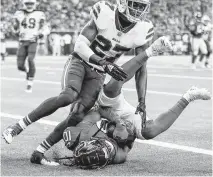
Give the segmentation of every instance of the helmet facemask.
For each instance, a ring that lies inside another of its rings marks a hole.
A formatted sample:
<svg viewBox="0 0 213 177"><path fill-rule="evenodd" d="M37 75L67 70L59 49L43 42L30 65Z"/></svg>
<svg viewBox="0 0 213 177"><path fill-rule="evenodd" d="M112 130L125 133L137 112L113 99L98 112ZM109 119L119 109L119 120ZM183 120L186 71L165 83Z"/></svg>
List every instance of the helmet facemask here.
<svg viewBox="0 0 213 177"><path fill-rule="evenodd" d="M31 12L35 10L37 5L36 1L32 0L28 0L30 1L24 1L23 4L24 8L27 12Z"/></svg>
<svg viewBox="0 0 213 177"><path fill-rule="evenodd" d="M119 12L125 15L129 21L133 22L137 22L142 21L146 18L147 13L149 13L150 5L150 1L148 0L117 0L118 8Z"/></svg>
<svg viewBox="0 0 213 177"><path fill-rule="evenodd" d="M86 169L93 169L102 168L104 167L111 162L114 157L115 154L114 147L112 144L112 143L105 139L97 138L93 137L92 140L88 141L82 141L74 150L73 155L75 160L75 164L81 168Z"/></svg>

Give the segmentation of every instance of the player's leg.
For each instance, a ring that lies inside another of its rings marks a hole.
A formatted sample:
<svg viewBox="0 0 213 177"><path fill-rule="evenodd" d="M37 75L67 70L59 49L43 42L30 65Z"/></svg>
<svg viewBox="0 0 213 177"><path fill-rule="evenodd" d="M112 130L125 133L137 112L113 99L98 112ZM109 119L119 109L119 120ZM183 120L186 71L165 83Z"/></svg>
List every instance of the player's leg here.
<svg viewBox="0 0 213 177"><path fill-rule="evenodd" d="M90 113L89 115L85 117L85 116L88 112L94 105L96 101L104 81L105 75L98 73L87 66L86 69L86 74L85 79L83 83L80 95L78 100L74 103L73 102L74 107L66 119L58 125L56 127L44 141L38 146L36 150L33 154L31 160L32 164L33 163L41 164L42 157L44 157L44 153L48 150L55 144L59 142L63 137L63 133L66 128L72 126L72 127L77 125L77 124L83 120L87 122L93 121L96 116L89 121Z"/></svg>
<svg viewBox="0 0 213 177"><path fill-rule="evenodd" d="M64 86L62 91L58 96L49 98L40 104L36 109L31 112L25 117L22 119L16 124L7 128L3 133L3 135L7 143L11 143L13 139L13 137L21 133L26 127L40 119L53 113L59 108L64 107L70 104L77 99L77 97L80 92L85 73L85 71L84 67L80 61L80 60L73 58L74 59L69 59L65 67L62 81L63 81Z"/></svg>
<svg viewBox="0 0 213 177"><path fill-rule="evenodd" d="M19 45L17 53L17 67L19 71L27 72L26 65L25 67L25 62L27 55L28 55L27 50L28 43L26 42L19 42Z"/></svg>
<svg viewBox="0 0 213 177"><path fill-rule="evenodd" d="M1 42L1 52L0 50L1 56L1 61L4 62L5 60L6 51L6 47L5 42Z"/></svg>
<svg viewBox="0 0 213 177"><path fill-rule="evenodd" d="M203 68L205 68L205 63L203 63L203 60L206 56L208 52L206 43L205 42L203 39L200 39L200 47L199 48L201 53L200 58L200 66Z"/></svg>
<svg viewBox="0 0 213 177"><path fill-rule="evenodd" d="M28 49L28 63L29 69L27 75L27 87L26 92L32 92L32 88L33 82L35 75L36 69L35 64L35 60L34 62L35 58L37 49L37 43L35 42L31 43L30 42Z"/></svg>
<svg viewBox="0 0 213 177"><path fill-rule="evenodd" d="M175 105L167 111L158 116L158 118L153 121L154 120L148 120L146 124L146 127L142 132L143 137L147 139L151 139L157 136L168 129L177 119L188 105L191 102L197 100L207 100L211 99L210 93L205 89L204 88L200 89L195 87L193 87L189 89Z"/></svg>
<svg viewBox="0 0 213 177"><path fill-rule="evenodd" d="M211 45L210 41L206 40L205 41L207 48L207 55L206 56L205 67L208 68L210 67L209 62L210 57L212 53Z"/></svg>
<svg viewBox="0 0 213 177"><path fill-rule="evenodd" d="M1 61L4 62L5 60L5 53L1 53Z"/></svg>
<svg viewBox="0 0 213 177"><path fill-rule="evenodd" d="M148 58L148 57L145 52L144 52L130 60L121 66L123 69L128 75L127 79L123 81L118 81L113 78L104 86L104 93L109 97L113 98L119 95L121 91L121 89L124 83L128 82L130 80L146 61Z"/></svg>
<svg viewBox="0 0 213 177"><path fill-rule="evenodd" d="M170 43L167 38L163 37L160 38L159 38L145 51L143 51L133 58L121 66L123 68L124 72L128 74L128 77L123 81L118 81L112 78L111 79L105 86L104 88L104 92L108 97L113 98L119 95L121 91L123 84L130 80L142 66L144 66L149 57L147 56L157 56L162 53L166 51L171 51L172 49L172 47Z"/></svg>
<svg viewBox="0 0 213 177"><path fill-rule="evenodd" d="M191 44L192 50L192 62L191 60L192 65L192 69L196 69L196 62L199 52L199 41L198 43L199 39L193 37L192 40Z"/></svg>
<svg viewBox="0 0 213 177"><path fill-rule="evenodd" d="M79 98L74 104L73 102L74 107L70 112L70 113L66 119L58 125L56 127L53 131L46 139L42 144L47 144L49 145L45 147L45 151L46 151L62 139L62 136L65 129L70 126L75 126L80 122L82 121L84 117L87 113L94 105L97 99L99 93L103 84L105 76L101 74L96 73L96 71L91 71L91 73L88 71L84 82L83 83ZM90 74L92 79L86 78L89 77L89 72Z"/></svg>

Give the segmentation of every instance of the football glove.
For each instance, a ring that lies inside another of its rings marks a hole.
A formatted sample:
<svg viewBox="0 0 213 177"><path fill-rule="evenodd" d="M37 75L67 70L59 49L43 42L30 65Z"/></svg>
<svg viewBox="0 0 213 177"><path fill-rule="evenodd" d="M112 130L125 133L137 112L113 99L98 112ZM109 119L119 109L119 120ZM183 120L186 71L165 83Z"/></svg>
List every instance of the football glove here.
<svg viewBox="0 0 213 177"><path fill-rule="evenodd" d="M118 81L123 81L127 78L127 74L124 72L122 68L115 64L107 61L105 60L101 60L97 63L100 65L104 68L104 71Z"/></svg>
<svg viewBox="0 0 213 177"><path fill-rule="evenodd" d="M145 112L146 108L145 101L144 99L140 99L139 102L138 106L137 106L135 114L137 114L141 112L143 112L141 113Z"/></svg>
<svg viewBox="0 0 213 177"><path fill-rule="evenodd" d="M135 114L140 114L142 121L142 128L145 128L146 126L146 107L145 100L144 99L140 99L138 106L137 106Z"/></svg>

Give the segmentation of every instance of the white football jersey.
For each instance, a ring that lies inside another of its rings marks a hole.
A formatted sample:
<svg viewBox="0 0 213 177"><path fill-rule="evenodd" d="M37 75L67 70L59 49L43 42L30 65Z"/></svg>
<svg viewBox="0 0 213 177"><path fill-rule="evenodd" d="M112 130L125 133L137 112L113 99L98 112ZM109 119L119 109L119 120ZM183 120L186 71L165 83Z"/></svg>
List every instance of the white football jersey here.
<svg viewBox="0 0 213 177"><path fill-rule="evenodd" d="M95 39L91 44L91 48L95 54L112 62L116 60L125 52L143 45L147 43L148 41L152 40L154 34L154 30L152 22L148 21L149 20L139 22L133 25L121 32L119 24L120 23L118 19L117 8L109 3L104 1L100 1L93 6L90 13L97 27L98 33Z"/></svg>
<svg viewBox="0 0 213 177"><path fill-rule="evenodd" d="M212 24L209 23L208 25L204 25L204 29L203 27L204 31L203 36L202 36L204 40L210 40L211 35L213 27Z"/></svg>
<svg viewBox="0 0 213 177"><path fill-rule="evenodd" d="M18 20L20 28L19 40L22 41L28 41L33 39L36 34L37 36L41 27L40 26L40 24L41 20L45 20L45 16L44 12L35 10L36 11L31 12L27 12L23 10L19 10L15 12L14 18Z"/></svg>

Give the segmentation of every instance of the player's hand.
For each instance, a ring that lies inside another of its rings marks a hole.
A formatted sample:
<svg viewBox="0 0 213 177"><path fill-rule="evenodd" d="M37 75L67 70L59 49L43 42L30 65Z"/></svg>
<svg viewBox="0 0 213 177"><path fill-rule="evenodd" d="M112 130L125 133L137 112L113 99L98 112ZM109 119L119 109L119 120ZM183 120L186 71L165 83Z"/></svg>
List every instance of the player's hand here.
<svg viewBox="0 0 213 177"><path fill-rule="evenodd" d="M142 111L142 113L146 111L146 106L144 98L143 100L142 98L139 102L138 106L137 106L135 114L141 113Z"/></svg>
<svg viewBox="0 0 213 177"><path fill-rule="evenodd" d="M124 72L122 68L115 64L107 61L105 60L101 60L100 62L99 60L99 65L100 65L105 69L103 70L111 76L118 81L123 81L127 78L127 74Z"/></svg>
<svg viewBox="0 0 213 177"><path fill-rule="evenodd" d="M171 52L173 51L173 47L171 43L167 37L163 36L159 38L147 49L146 48L146 53L148 57L157 56L158 56L164 53L165 52Z"/></svg>
<svg viewBox="0 0 213 177"><path fill-rule="evenodd" d="M143 98L141 101L140 99L138 106L137 106L135 114L140 114L142 121L142 128L145 128L146 126L146 106L145 101Z"/></svg>

